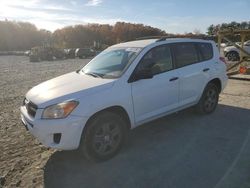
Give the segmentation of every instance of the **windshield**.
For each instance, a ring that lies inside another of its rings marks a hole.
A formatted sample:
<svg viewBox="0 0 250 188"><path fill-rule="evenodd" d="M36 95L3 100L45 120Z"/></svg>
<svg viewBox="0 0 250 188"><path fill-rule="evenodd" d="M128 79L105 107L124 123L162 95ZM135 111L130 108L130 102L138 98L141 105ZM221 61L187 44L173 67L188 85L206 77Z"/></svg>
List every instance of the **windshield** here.
<svg viewBox="0 0 250 188"><path fill-rule="evenodd" d="M141 48L112 48L104 51L87 64L81 71L85 74L90 75L95 77L110 78L117 78L121 76L126 68L136 57L141 50Z"/></svg>

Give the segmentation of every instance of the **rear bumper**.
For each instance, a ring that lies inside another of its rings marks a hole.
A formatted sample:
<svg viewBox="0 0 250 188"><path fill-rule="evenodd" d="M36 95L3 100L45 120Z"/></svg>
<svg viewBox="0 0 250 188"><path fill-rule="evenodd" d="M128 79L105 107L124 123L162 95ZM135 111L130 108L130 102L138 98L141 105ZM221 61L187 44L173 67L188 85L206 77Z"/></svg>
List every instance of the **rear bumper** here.
<svg viewBox="0 0 250 188"><path fill-rule="evenodd" d="M87 118L85 118L77 116L68 116L67 118L63 119L48 120L42 119L35 119L29 116L25 107L23 105L21 108L21 119L23 123L29 132L35 137L44 145L51 148L66 150L70 150L77 149L79 145L84 125L86 124ZM58 139L58 135L60 135L59 141Z"/></svg>

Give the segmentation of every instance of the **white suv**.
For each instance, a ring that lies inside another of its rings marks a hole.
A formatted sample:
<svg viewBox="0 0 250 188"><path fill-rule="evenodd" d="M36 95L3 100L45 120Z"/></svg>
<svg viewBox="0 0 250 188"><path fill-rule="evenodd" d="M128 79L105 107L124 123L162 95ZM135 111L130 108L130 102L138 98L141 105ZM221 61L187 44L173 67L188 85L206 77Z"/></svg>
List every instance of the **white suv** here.
<svg viewBox="0 0 250 188"><path fill-rule="evenodd" d="M219 94L224 88L227 82L226 67L220 56L215 43L211 41L192 39L170 39L162 38L136 41L118 44L110 47L97 56L80 70L66 74L40 84L31 89L27 94L21 107L21 119L28 130L42 143L48 147L66 150L79 149L89 159L98 161L107 159L113 156L118 152L125 140L129 129L132 129L144 123L177 111L193 106L201 113L206 114L212 113L217 106Z"/></svg>

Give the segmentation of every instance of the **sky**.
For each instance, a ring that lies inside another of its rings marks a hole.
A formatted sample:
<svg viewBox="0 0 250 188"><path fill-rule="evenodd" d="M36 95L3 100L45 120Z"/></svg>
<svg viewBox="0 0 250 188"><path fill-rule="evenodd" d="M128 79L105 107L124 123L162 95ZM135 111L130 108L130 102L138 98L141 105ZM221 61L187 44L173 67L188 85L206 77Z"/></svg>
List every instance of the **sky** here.
<svg viewBox="0 0 250 188"><path fill-rule="evenodd" d="M6 20L25 21L33 23L40 29L46 29L52 31L70 25L92 23L109 24L113 24L118 21L144 24L159 28L166 31L168 33L179 33L192 32L196 30L205 33L209 25L214 24L219 24L225 22L238 21L236 22L250 21L250 0L164 0L82 0L0 0L0 20Z"/></svg>

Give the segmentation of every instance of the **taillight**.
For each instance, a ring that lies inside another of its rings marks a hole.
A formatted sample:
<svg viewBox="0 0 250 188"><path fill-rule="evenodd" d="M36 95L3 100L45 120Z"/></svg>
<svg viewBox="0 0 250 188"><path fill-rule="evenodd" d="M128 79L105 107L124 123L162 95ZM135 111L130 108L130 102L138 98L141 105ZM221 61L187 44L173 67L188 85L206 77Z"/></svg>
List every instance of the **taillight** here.
<svg viewBox="0 0 250 188"><path fill-rule="evenodd" d="M227 62L225 58L223 57L218 58L224 63L227 64Z"/></svg>

